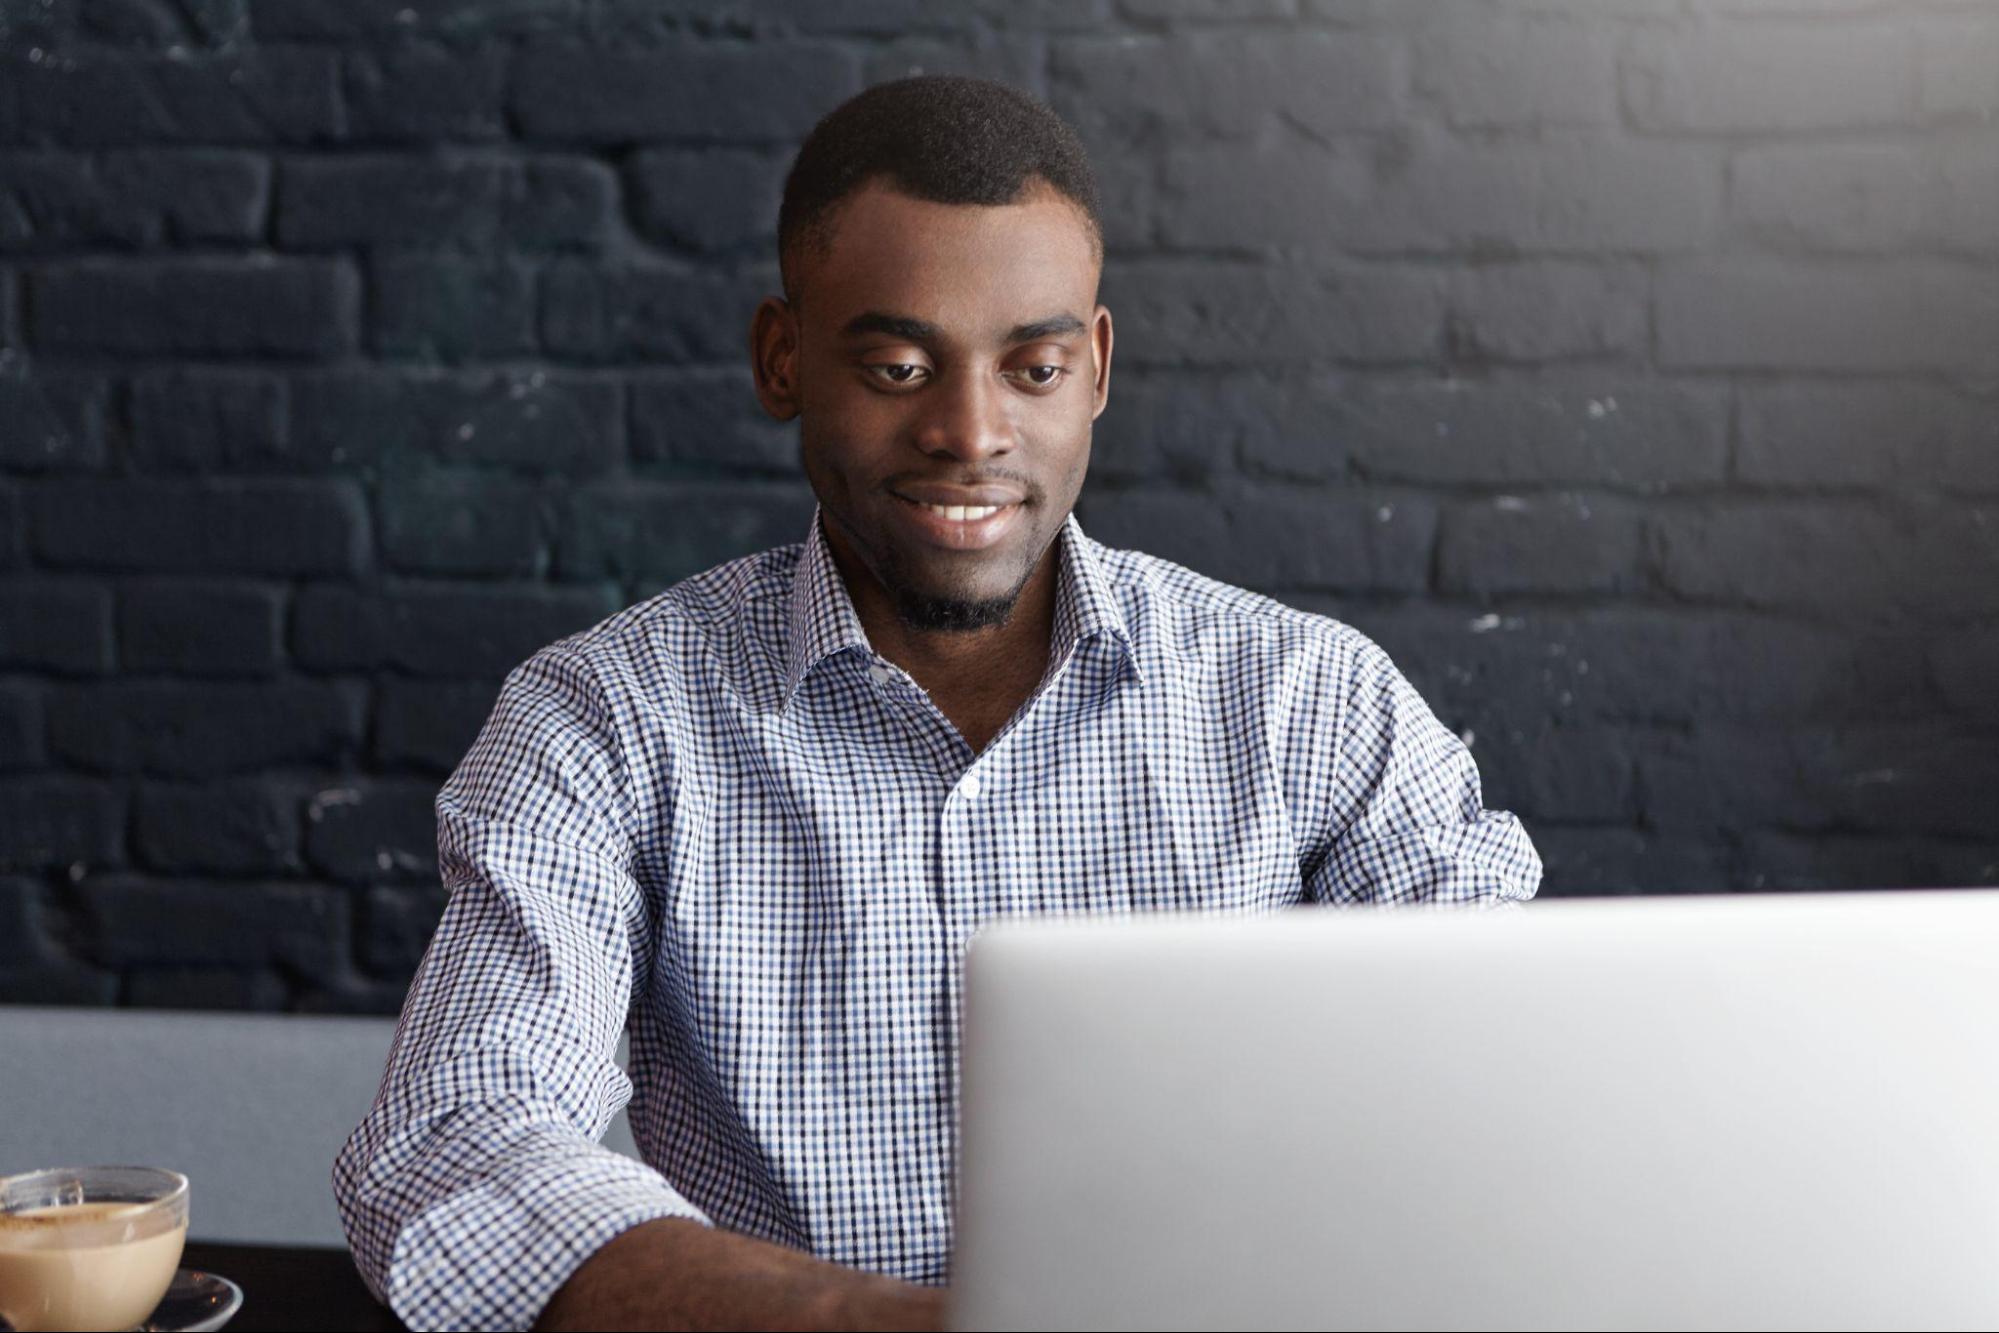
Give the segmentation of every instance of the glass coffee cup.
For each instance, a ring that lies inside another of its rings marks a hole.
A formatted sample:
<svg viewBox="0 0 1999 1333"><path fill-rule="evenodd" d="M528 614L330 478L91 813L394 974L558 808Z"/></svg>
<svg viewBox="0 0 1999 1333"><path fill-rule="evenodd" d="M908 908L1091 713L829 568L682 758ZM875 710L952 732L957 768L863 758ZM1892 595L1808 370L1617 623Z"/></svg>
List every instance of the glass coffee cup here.
<svg viewBox="0 0 1999 1333"><path fill-rule="evenodd" d="M49 1169L0 1178L0 1322L18 1330L112 1330L133 1328L154 1311L175 1277L187 1231L189 1183L185 1176L169 1170L131 1165Z"/></svg>

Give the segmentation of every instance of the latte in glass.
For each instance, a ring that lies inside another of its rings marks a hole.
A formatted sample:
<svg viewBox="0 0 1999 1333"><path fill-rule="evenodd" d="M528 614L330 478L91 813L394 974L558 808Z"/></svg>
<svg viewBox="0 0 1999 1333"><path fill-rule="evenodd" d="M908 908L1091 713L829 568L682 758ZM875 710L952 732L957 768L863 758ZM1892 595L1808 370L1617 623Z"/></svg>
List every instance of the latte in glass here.
<svg viewBox="0 0 1999 1333"><path fill-rule="evenodd" d="M55 1169L0 1179L0 1317L19 1330L111 1330L131 1328L152 1313L174 1278L187 1232L187 1180L177 1173L133 1166Z"/></svg>

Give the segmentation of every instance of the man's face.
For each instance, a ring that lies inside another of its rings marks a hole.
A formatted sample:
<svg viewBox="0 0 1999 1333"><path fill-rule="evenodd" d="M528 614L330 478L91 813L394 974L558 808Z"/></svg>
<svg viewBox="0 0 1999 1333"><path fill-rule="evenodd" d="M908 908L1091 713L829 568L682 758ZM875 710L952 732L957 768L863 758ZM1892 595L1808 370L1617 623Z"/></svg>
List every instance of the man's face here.
<svg viewBox="0 0 1999 1333"><path fill-rule="evenodd" d="M803 466L825 516L834 553L867 569L890 595L903 622L917 629L973 629L1000 623L1062 527L1086 473L1093 420L1106 401L1111 343L1110 313L1095 303L1099 269L1086 219L1059 194L1039 186L1003 207L945 205L916 200L876 182L842 202L834 218L830 251L802 263L796 309L767 301L756 328L760 394L775 416L800 415ZM789 365L775 377L764 371L789 356Z"/></svg>

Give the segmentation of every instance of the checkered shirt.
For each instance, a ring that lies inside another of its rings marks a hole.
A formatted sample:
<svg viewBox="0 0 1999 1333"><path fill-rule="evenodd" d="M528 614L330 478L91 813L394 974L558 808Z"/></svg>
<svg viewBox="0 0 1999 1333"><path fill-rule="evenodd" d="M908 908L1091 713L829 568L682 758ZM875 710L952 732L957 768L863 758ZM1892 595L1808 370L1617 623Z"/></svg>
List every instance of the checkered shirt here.
<svg viewBox="0 0 1999 1333"><path fill-rule="evenodd" d="M915 680L871 649L815 517L806 541L723 564L539 651L509 675L476 742L435 799L446 909L410 989L377 1101L334 1163L337 1203L363 1278L411 1327L526 1328L580 1264L619 1232L649 1219L682 1215L920 1284L945 1283L951 1258L960 958L981 922L1012 915L1190 910L1244 914L1315 902L1510 905L1536 891L1541 862L1513 816L1483 809L1475 764L1374 643L1355 631L1141 553L1102 548L1070 516L1060 537L1057 605L1045 676L1007 726L976 756ZM626 1101L641 1162L596 1142ZM631 1079L614 1059L622 1030L629 1032Z"/></svg>

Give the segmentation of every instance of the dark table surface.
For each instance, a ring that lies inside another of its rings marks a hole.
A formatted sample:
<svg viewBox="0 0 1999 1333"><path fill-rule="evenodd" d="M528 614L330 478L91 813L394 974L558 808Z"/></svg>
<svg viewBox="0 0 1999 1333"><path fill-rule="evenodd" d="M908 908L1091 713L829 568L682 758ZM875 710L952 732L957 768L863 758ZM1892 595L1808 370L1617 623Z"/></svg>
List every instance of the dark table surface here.
<svg viewBox="0 0 1999 1333"><path fill-rule="evenodd" d="M291 1330L347 1330L363 1333L404 1328L391 1312L372 1298L361 1281L350 1254L344 1249L286 1247L190 1242L185 1246L181 1267L201 1269L229 1279L244 1291L243 1305L230 1322L230 1330L251 1329L287 1333Z"/></svg>

